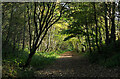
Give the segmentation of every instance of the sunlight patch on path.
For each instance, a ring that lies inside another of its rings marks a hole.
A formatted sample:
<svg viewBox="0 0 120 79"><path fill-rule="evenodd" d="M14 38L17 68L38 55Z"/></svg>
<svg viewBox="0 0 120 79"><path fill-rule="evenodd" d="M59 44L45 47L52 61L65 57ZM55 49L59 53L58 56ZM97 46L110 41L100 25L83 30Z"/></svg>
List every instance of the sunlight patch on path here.
<svg viewBox="0 0 120 79"><path fill-rule="evenodd" d="M44 70L39 70L35 72L35 77L119 77L120 75L118 70L120 70L119 68L115 69L108 69L98 65L89 63L89 60L82 55L78 55L73 52L68 52L70 51L66 52L62 54L60 54L60 57L51 65L46 68L42 69Z"/></svg>
<svg viewBox="0 0 120 79"><path fill-rule="evenodd" d="M78 55L72 51L67 51L69 52L66 52L62 54L61 53L59 58L73 58L78 57Z"/></svg>
<svg viewBox="0 0 120 79"><path fill-rule="evenodd" d="M58 58L71 58L73 56L61 56Z"/></svg>

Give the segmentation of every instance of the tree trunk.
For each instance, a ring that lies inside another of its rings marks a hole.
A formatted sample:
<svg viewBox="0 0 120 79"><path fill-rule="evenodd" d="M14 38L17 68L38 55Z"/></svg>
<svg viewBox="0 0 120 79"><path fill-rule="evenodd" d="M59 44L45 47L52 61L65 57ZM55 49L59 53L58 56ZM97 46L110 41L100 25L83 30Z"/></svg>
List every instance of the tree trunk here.
<svg viewBox="0 0 120 79"><path fill-rule="evenodd" d="M49 51L50 39L51 34L50 36L50 29L48 32L48 37L47 35L48 39L46 41L47 43L45 51L44 49L45 53L47 51Z"/></svg>
<svg viewBox="0 0 120 79"><path fill-rule="evenodd" d="M26 18L25 13L24 11L23 46L22 46L22 50L24 50L25 47L25 24L26 24L25 18ZM25 7L24 7L25 8ZM25 10L26 10L26 9Z"/></svg>
<svg viewBox="0 0 120 79"><path fill-rule="evenodd" d="M120 2L119 0L118 7L119 16L118 19L118 25L120 21ZM118 29L119 33L118 36L118 40L120 40L120 28Z"/></svg>
<svg viewBox="0 0 120 79"><path fill-rule="evenodd" d="M28 58L24 66L24 68L28 67L28 66L30 63L34 54L35 54L36 49L35 48L31 50Z"/></svg>
<svg viewBox="0 0 120 79"><path fill-rule="evenodd" d="M10 35L11 28L12 24L13 16L13 4L12 7L10 16L9 23L8 30L5 42L4 42L3 46L6 47L7 50L7 46L5 46L9 44L8 43Z"/></svg>
<svg viewBox="0 0 120 79"><path fill-rule="evenodd" d="M100 50L98 43L98 27L96 15L96 12L95 1L93 5L94 9L94 18L96 26L95 29L96 29L95 34L96 32L96 38L95 36L96 40L96 44L99 52Z"/></svg>
<svg viewBox="0 0 120 79"><path fill-rule="evenodd" d="M23 66L26 67L30 64L32 58L35 53L36 49L39 48L39 47L41 44L48 31L52 25L56 23L61 17L63 13L63 7L60 11L60 16L58 16L55 14L54 14L55 8L56 8L56 4L54 2L51 6L51 4L46 4L46 7L44 3L43 2L42 6L37 5L37 3L34 3L34 7L33 12L34 10L33 14L32 11L31 13L32 10L29 9L29 5L27 6L28 22L29 39L29 43L30 53L25 65ZM32 14L34 15L33 21L35 26L35 29L32 29L31 24L32 20L31 16ZM41 11L37 10L37 7L39 7L43 10ZM57 17L56 18L52 18L54 17L54 15ZM46 14L44 14L45 12ZM45 17L43 16L45 15Z"/></svg>
<svg viewBox="0 0 120 79"><path fill-rule="evenodd" d="M94 39L94 35L93 31L94 33L94 28L92 26L92 35L93 33L92 38L92 43L93 49L95 52L95 48Z"/></svg>
<svg viewBox="0 0 120 79"><path fill-rule="evenodd" d="M105 42L107 46L109 43L109 36L108 25L107 12L107 4L105 3L104 2L105 6L105 18L104 16L105 20L105 25L106 35L106 39Z"/></svg>
<svg viewBox="0 0 120 79"><path fill-rule="evenodd" d="M111 42L115 42L116 37L115 34L115 2L113 2L112 5L112 16L111 21L112 21L111 34Z"/></svg>
<svg viewBox="0 0 120 79"><path fill-rule="evenodd" d="M13 42L13 47L12 51L14 54L16 43L15 45L16 42L15 37L14 35Z"/></svg>
<svg viewBox="0 0 120 79"><path fill-rule="evenodd" d="M87 36L88 45L90 53L92 52L91 48L89 35L88 30L87 19L86 20L86 24Z"/></svg>
<svg viewBox="0 0 120 79"><path fill-rule="evenodd" d="M25 46L25 27L24 25L23 36L23 43L22 50L24 50Z"/></svg>
<svg viewBox="0 0 120 79"><path fill-rule="evenodd" d="M100 26L99 29L99 33L100 45L101 47L102 41L101 30Z"/></svg>

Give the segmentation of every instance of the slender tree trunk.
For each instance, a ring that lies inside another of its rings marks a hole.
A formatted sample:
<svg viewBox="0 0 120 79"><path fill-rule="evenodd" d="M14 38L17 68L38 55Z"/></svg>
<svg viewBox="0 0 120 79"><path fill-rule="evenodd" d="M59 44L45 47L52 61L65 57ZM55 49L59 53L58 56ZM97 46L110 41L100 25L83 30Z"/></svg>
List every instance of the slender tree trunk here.
<svg viewBox="0 0 120 79"><path fill-rule="evenodd" d="M118 3L118 9L119 15L118 20L118 24L120 24L120 0ZM120 40L120 26L118 30L119 31L118 36L118 40Z"/></svg>
<svg viewBox="0 0 120 79"><path fill-rule="evenodd" d="M108 25L107 12L107 4L105 3L104 2L105 6L105 25L106 35L106 39L105 42L107 46L109 43L109 36Z"/></svg>
<svg viewBox="0 0 120 79"><path fill-rule="evenodd" d="M26 16L25 16L25 12L24 11L23 46L22 46L22 50L24 50L25 47L25 24L26 24L26 20L25 20ZM24 7L25 8L25 7ZM25 10L26 10L26 9Z"/></svg>
<svg viewBox="0 0 120 79"><path fill-rule="evenodd" d="M26 62L24 66L25 69L30 63L34 54L35 54L36 48L32 48L34 49L31 49L30 53Z"/></svg>
<svg viewBox="0 0 120 79"><path fill-rule="evenodd" d="M101 30L100 26L99 29L99 33L100 45L101 47L102 41Z"/></svg>
<svg viewBox="0 0 120 79"><path fill-rule="evenodd" d="M95 48L94 39L94 32L93 34L94 30L92 27L92 35L93 33L92 38L92 43L93 49L95 52Z"/></svg>
<svg viewBox="0 0 120 79"><path fill-rule="evenodd" d="M95 36L96 40L96 44L99 52L100 50L98 43L98 27L96 14L96 10L95 3L93 4L94 10L94 18L96 26L95 29L96 29L95 34L96 32L96 38Z"/></svg>
<svg viewBox="0 0 120 79"><path fill-rule="evenodd" d="M112 16L111 21L112 21L111 34L111 41L114 42L115 42L116 37L115 34L115 2L113 2L112 5Z"/></svg>
<svg viewBox="0 0 120 79"><path fill-rule="evenodd" d="M48 31L48 39L46 40L47 42L46 49L43 51L46 51L44 52L49 51L50 39L50 31Z"/></svg>
<svg viewBox="0 0 120 79"><path fill-rule="evenodd" d="M9 25L7 30L8 30L7 34L6 39L4 42L2 47L4 47L7 51L8 47L7 45L11 45L9 43L9 40L11 28L10 28L12 24L13 16L13 6L12 4L11 15L10 13ZM5 53L5 58L7 55L5 51ZM3 19L3 21L4 21L4 20Z"/></svg>
<svg viewBox="0 0 120 79"><path fill-rule="evenodd" d="M25 46L25 27L24 25L23 36L23 43L22 50L24 50Z"/></svg>
<svg viewBox="0 0 120 79"><path fill-rule="evenodd" d="M12 52L16 51L15 50L15 44L16 42L15 37L14 35L13 42L13 47Z"/></svg>
<svg viewBox="0 0 120 79"><path fill-rule="evenodd" d="M88 30L87 19L86 21L86 25L87 35L88 45L90 53L92 52L91 47L89 35Z"/></svg>
<svg viewBox="0 0 120 79"><path fill-rule="evenodd" d="M56 44L55 40L53 40L55 35L53 34L55 33L52 33L53 39L52 37L53 43L53 50L55 50ZM53 31L55 31L55 27L53 27Z"/></svg>
<svg viewBox="0 0 120 79"><path fill-rule="evenodd" d="M13 16L13 4L12 6L11 13L9 21L9 25L7 34L5 42L3 43L6 43L2 45L4 45L5 48L7 44L8 46L8 43L10 35L11 28L12 24Z"/></svg>

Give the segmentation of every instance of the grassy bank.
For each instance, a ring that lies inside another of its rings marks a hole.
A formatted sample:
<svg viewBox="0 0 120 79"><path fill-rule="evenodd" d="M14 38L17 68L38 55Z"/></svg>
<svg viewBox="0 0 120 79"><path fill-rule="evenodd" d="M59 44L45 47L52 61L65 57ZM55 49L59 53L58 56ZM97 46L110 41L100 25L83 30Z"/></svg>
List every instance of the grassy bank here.
<svg viewBox="0 0 120 79"><path fill-rule="evenodd" d="M29 52L26 48L25 51L20 50L15 52L15 53L8 54L10 55L8 56L3 58L2 64L3 68L2 66L3 70L2 71L3 78L6 77L13 78L13 77L15 78L22 77L20 78L27 77L25 78L34 77L34 71L45 68L47 66L53 63L59 56L59 54L63 53L67 51L70 51L68 50L62 51L62 50L50 52L36 52L36 53L33 57L31 62L28 68L24 69L21 68L23 67L19 67L23 65L24 65L28 57L29 53Z"/></svg>

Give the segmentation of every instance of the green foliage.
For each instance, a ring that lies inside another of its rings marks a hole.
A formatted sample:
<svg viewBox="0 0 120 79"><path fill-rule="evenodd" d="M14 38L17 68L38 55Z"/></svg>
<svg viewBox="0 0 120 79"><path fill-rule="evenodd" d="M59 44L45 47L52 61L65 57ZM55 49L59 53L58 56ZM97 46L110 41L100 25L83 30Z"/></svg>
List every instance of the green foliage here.
<svg viewBox="0 0 120 79"><path fill-rule="evenodd" d="M3 56L3 62L2 60L3 70L2 68L3 74L2 72L3 77L7 77L14 78L12 77L18 78L18 77L22 78L27 77L25 78L34 77L34 71L40 69L42 69L51 64L55 61L55 59L59 57L59 54L61 54L67 51L72 51L71 49L61 50L54 51L48 52L36 52L36 53L33 57L29 67L27 67L24 71L21 66L23 66L25 63L28 57L30 52L29 51L26 47L24 50L24 51L20 49L16 49L15 49L13 54L12 49L13 47L8 45L8 50L5 50L5 47L3 47L3 52L2 50ZM17 48L17 46L15 47Z"/></svg>
<svg viewBox="0 0 120 79"><path fill-rule="evenodd" d="M50 3L37 3L36 12L34 11L35 9L34 3L27 3L23 4L19 3L3 3L2 24L2 32L3 36L2 39L3 47L2 51L3 61L3 77L33 77L35 69L41 69L51 64L55 59L59 57L59 54L61 54L67 51L73 51L78 52L84 48L86 52L90 47L91 49L92 50L97 49L91 53L85 53L89 58L92 63L95 63L108 67L120 66L120 48L120 41L116 41L115 43L111 43L108 45L104 45L105 43L106 37L105 16L109 18L113 17L111 13L114 13L112 9L111 3L107 3L105 4L109 4L106 9L108 9L107 14L105 15L104 11L105 7L103 3L95 3L96 10L95 12L93 5L94 3L67 3L70 7L69 12L67 9L62 16L59 15L61 7L60 4L58 7L58 4L54 6ZM48 32L44 38L38 50L33 57L29 67L24 70L20 67L18 67L24 65L28 57L30 52L28 51L29 47L30 33L28 32L31 32L31 45L39 43L41 39L47 31L49 31ZM113 32L110 32L113 24L112 23L111 19L108 19L109 27L108 26L109 33ZM96 44L96 40L97 38L100 48L101 52L98 53ZM100 30L96 32L96 28L95 17L94 15L96 15L96 19L98 24L98 29ZM59 16L62 18L54 25L52 25L57 18L57 16L59 20ZM48 29L50 25L54 26L48 30L46 29ZM24 51L20 49L25 47ZM111 39L110 33L108 38ZM30 30L29 27L29 21L30 23ZM96 38L97 35L96 33L98 33L98 37ZM38 31L37 31L36 26L38 29ZM36 34L40 34L40 38L39 35ZM39 39L38 41L37 43L37 39ZM43 7L41 6L46 5ZM35 21L34 20L36 20L36 24ZM29 7L29 12L28 10Z"/></svg>
<svg viewBox="0 0 120 79"><path fill-rule="evenodd" d="M32 60L30 64L34 67L41 69L50 64L58 57L60 56L58 55L54 52L48 52L50 53L46 52L42 52L44 53L38 52L33 56Z"/></svg>
<svg viewBox="0 0 120 79"><path fill-rule="evenodd" d="M96 63L102 65L106 67L113 67L120 66L120 61L119 63L120 59L120 48L119 50L120 45L119 41L114 42L116 43L112 43L108 45L103 45L101 49L101 52L99 52L95 51L91 53L87 53L87 57L88 56L91 63Z"/></svg>
<svg viewBox="0 0 120 79"><path fill-rule="evenodd" d="M64 53L68 51L72 51L72 49L68 49L66 50L60 50L56 51L56 54L60 54Z"/></svg>
<svg viewBox="0 0 120 79"><path fill-rule="evenodd" d="M24 64L28 56L28 51L15 50L14 54L13 52L12 54L10 51L9 49L8 52L6 54L7 57L2 56L4 57L2 63L3 67L2 65L3 69L1 70L3 71L2 75L4 76L2 77L14 77L18 76L19 71L25 71L21 69L23 68L19 67L19 66ZM2 51L3 54L5 54L3 53L7 51ZM3 50L5 50L4 48Z"/></svg>
<svg viewBox="0 0 120 79"><path fill-rule="evenodd" d="M2 75L4 76L2 77L9 77L14 78L12 77L19 78L17 77L24 78L34 77L34 71L37 69L42 69L48 65L50 65L54 60L55 62L55 59L59 57L58 52L59 54L63 51L51 52L37 52L33 57L29 67L24 70L19 66L23 66L25 63L28 57L29 52L28 49L26 49L23 51L19 50L19 52L17 49L14 56L14 53L9 54L9 56L5 58L3 58L3 62L2 63L3 67L2 71L3 71Z"/></svg>
<svg viewBox="0 0 120 79"><path fill-rule="evenodd" d="M120 53L119 53L115 55L107 59L106 58L106 63L104 65L107 67L111 67L120 66Z"/></svg>

